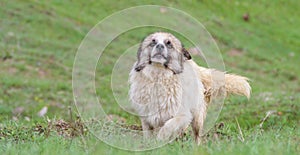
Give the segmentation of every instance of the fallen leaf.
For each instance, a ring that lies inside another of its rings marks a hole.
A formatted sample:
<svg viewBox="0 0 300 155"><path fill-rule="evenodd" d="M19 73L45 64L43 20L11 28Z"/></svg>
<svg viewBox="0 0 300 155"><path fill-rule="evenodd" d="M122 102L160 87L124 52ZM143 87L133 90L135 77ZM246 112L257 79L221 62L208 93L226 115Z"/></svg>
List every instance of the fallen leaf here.
<svg viewBox="0 0 300 155"><path fill-rule="evenodd" d="M49 108L45 106L38 112L38 116L42 117L47 113L48 109Z"/></svg>
<svg viewBox="0 0 300 155"><path fill-rule="evenodd" d="M26 116L27 117L24 117L25 120L29 122L30 120L30 118Z"/></svg>

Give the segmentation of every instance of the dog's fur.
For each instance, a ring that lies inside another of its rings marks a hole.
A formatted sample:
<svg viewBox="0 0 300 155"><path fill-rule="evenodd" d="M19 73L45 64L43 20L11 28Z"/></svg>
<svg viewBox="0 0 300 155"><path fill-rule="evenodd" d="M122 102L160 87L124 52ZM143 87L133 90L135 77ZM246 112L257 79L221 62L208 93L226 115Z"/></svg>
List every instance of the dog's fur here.
<svg viewBox="0 0 300 155"><path fill-rule="evenodd" d="M137 57L138 59L130 73L130 89L129 93L130 99L134 108L139 115L141 120L144 133L146 137L152 136L154 132L158 132L157 138L163 140L167 140L177 135L184 130L191 124L193 131L195 140L199 145L201 132L205 118L207 106L212 98L228 94L238 94L247 96L249 98L251 88L247 81L248 79L244 77L230 74L226 74L222 72L198 66L191 58L189 52L183 47L181 43L176 37L169 33L161 32L157 32L146 37L142 42L138 50ZM212 77L214 72L226 78L219 81Z"/></svg>

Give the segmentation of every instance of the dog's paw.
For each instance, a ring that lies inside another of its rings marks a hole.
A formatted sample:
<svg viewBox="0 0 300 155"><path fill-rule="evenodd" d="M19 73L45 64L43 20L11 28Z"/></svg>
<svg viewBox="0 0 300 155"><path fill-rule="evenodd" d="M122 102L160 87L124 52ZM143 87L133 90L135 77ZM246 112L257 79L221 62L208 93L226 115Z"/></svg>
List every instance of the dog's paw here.
<svg viewBox="0 0 300 155"><path fill-rule="evenodd" d="M170 140L172 136L172 132L171 132L165 128L161 128L158 133L157 138L157 139L161 141L165 141Z"/></svg>

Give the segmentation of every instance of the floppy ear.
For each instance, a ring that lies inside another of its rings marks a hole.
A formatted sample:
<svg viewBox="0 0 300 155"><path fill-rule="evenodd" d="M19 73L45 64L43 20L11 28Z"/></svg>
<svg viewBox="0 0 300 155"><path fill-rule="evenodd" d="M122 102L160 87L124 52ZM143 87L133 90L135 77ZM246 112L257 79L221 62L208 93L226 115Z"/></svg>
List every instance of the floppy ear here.
<svg viewBox="0 0 300 155"><path fill-rule="evenodd" d="M146 64L151 63L149 59L150 52L149 54L148 50L144 49L146 50L144 52L142 48L142 44L141 42L139 49L138 47L137 55L137 59L138 59L136 64L135 67L134 67L137 72L141 71L146 65Z"/></svg>
<svg viewBox="0 0 300 155"><path fill-rule="evenodd" d="M183 53L179 52L170 52L170 53L167 58L167 62L165 64L166 67L173 71L174 74L178 74L182 72L183 70L183 61L184 61L183 57Z"/></svg>
<svg viewBox="0 0 300 155"><path fill-rule="evenodd" d="M182 52L184 56L186 59L187 60L193 59L192 58L189 52L188 53L188 49L187 51L183 46L182 48Z"/></svg>
<svg viewBox="0 0 300 155"><path fill-rule="evenodd" d="M182 46L181 52L170 52L172 53L168 56L167 61L165 64L165 66L172 70L175 73L173 74L178 74L182 72L183 70L183 63L185 60L189 60L192 59L192 58L189 52L183 47Z"/></svg>
<svg viewBox="0 0 300 155"><path fill-rule="evenodd" d="M135 69L137 72L142 70L145 66L143 63L142 65L140 60L142 59L140 57L142 56L140 56L142 51L141 47L142 49L141 44L139 48L138 47L137 55L137 59L138 59L136 64L135 65Z"/></svg>

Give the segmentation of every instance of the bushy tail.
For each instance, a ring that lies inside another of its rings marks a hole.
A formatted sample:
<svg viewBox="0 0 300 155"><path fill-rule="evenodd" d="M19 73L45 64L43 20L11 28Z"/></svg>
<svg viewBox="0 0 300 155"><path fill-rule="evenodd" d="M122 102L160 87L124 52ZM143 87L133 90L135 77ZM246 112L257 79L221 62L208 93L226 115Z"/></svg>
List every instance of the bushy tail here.
<svg viewBox="0 0 300 155"><path fill-rule="evenodd" d="M233 74L228 74L224 72L213 69L210 69L203 67L198 66L195 62L191 60L190 62L193 67L197 73L199 78L202 82L204 86L205 90L205 95L206 101L209 103L211 101L211 97L214 96L216 97L224 95L227 96L231 94L240 95L246 96L248 99L250 98L251 88L248 82L249 80L248 78L241 76Z"/></svg>
<svg viewBox="0 0 300 155"><path fill-rule="evenodd" d="M250 98L251 88L248 82L250 80L247 78L242 76L231 74L225 74L225 86L227 93L228 94L232 94L243 95L247 97L248 99Z"/></svg>

